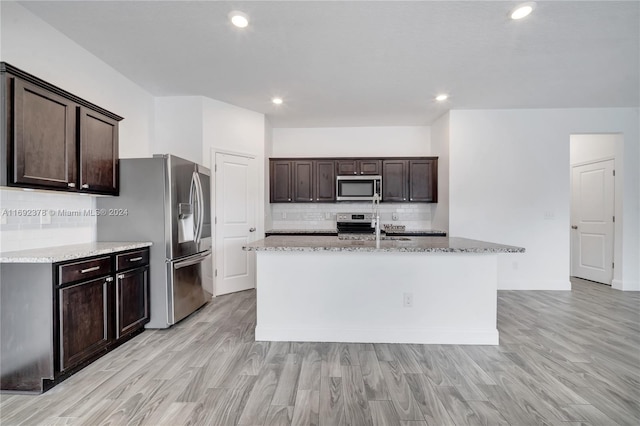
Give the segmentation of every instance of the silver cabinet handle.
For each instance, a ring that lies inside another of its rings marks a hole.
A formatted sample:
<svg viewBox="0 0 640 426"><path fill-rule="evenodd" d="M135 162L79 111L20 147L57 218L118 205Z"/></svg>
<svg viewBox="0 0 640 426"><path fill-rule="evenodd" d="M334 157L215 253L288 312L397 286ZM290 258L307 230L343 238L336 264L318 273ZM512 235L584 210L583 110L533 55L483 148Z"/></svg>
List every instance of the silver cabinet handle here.
<svg viewBox="0 0 640 426"><path fill-rule="evenodd" d="M354 175L358 173L355 171L354 171L353 175L354 173Z"/></svg>
<svg viewBox="0 0 640 426"><path fill-rule="evenodd" d="M288 201L291 201L291 198L288 198Z"/></svg>
<svg viewBox="0 0 640 426"><path fill-rule="evenodd" d="M80 273L82 274L99 270L100 268L100 266L97 266L93 267L81 270Z"/></svg>
<svg viewBox="0 0 640 426"><path fill-rule="evenodd" d="M113 281L113 277L108 277L104 280L107 282L111 282Z"/></svg>
<svg viewBox="0 0 640 426"><path fill-rule="evenodd" d="M313 198L310 198L309 201L313 201Z"/></svg>
<svg viewBox="0 0 640 426"><path fill-rule="evenodd" d="M129 259L129 262L134 262L139 261L143 259L143 257L135 257L137 258L133 258Z"/></svg>
<svg viewBox="0 0 640 426"><path fill-rule="evenodd" d="M578 226L574 225L572 225L571 228L574 229L578 229Z"/></svg>
<svg viewBox="0 0 640 426"><path fill-rule="evenodd" d="M86 184L82 184L81 187L83 189L87 189L89 188L89 184L85 183Z"/></svg>
<svg viewBox="0 0 640 426"><path fill-rule="evenodd" d="M76 186L76 184L72 182L69 182L68 185L68 187L73 188L77 187Z"/></svg>
<svg viewBox="0 0 640 426"><path fill-rule="evenodd" d="M117 278L121 280L124 278L124 274L121 274L117 275Z"/></svg>
<svg viewBox="0 0 640 426"><path fill-rule="evenodd" d="M249 229L249 232L254 232L257 230L255 229L257 228L253 227Z"/></svg>

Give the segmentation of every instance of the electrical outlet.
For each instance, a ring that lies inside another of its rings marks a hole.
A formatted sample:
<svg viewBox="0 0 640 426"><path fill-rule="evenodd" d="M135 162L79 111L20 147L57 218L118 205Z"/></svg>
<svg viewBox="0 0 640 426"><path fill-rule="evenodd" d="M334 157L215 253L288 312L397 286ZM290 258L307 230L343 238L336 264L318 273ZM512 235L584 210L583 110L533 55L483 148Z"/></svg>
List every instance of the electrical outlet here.
<svg viewBox="0 0 640 426"><path fill-rule="evenodd" d="M553 220L555 219L555 215L553 211L546 211L544 214L544 219L547 220Z"/></svg>
<svg viewBox="0 0 640 426"><path fill-rule="evenodd" d="M40 224L46 225L47 224L51 224L51 219L52 221L51 215L47 214L41 214L40 217Z"/></svg>
<svg viewBox="0 0 640 426"><path fill-rule="evenodd" d="M398 221L398 214L397 212L393 212L392 215L392 220L396 221L397 219Z"/></svg>
<svg viewBox="0 0 640 426"><path fill-rule="evenodd" d="M325 218L326 220L330 220L331 218L331 213L329 212L325 212Z"/></svg>
<svg viewBox="0 0 640 426"><path fill-rule="evenodd" d="M286 217L286 212L282 212L281 214L281 218L284 219L286 219L287 215Z"/></svg>
<svg viewBox="0 0 640 426"><path fill-rule="evenodd" d="M406 307L413 307L413 294L411 293L403 293L403 306Z"/></svg>

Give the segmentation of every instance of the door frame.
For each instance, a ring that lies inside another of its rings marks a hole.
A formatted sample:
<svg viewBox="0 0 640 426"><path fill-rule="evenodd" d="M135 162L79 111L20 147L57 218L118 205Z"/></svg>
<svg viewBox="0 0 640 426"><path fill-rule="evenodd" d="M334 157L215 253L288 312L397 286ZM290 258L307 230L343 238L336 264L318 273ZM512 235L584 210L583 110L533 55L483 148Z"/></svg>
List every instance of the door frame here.
<svg viewBox="0 0 640 426"><path fill-rule="evenodd" d="M578 167L600 163L607 161L613 161L613 168L615 174L616 166L616 160L615 156L607 156L604 157L582 162L574 163L570 164L570 200L569 213L570 223L572 223L573 217L573 192L574 188L573 179L573 171L575 167ZM570 276L574 278L575 274L574 270L576 251L574 234L570 230ZM611 249L612 250L611 257L615 265L616 257L616 229L621 221L621 217L614 221L613 232L613 239ZM616 193L617 181L616 176L614 173L613 186L613 205L614 217L618 217L617 200ZM611 280L608 284L613 287L615 279L615 266L612 272Z"/></svg>
<svg viewBox="0 0 640 426"><path fill-rule="evenodd" d="M256 160L259 156L252 153L231 150L215 147L210 148L210 160L211 180L210 184L211 190L211 212L214 222L212 225L212 242L213 248L212 252L213 288L213 297L217 296L217 280L216 267L218 254L215 248L215 243L219 229L216 218L217 207L216 202L216 185L217 181L216 158L216 154L230 155L248 158L250 160ZM258 228L256 234L260 233L263 226L259 214L260 212L259 205L262 201L259 196L254 205L254 213L256 220L256 228ZM256 170L255 176L253 176L256 185L256 189L259 190L259 170ZM255 276L254 278L254 288L255 286Z"/></svg>

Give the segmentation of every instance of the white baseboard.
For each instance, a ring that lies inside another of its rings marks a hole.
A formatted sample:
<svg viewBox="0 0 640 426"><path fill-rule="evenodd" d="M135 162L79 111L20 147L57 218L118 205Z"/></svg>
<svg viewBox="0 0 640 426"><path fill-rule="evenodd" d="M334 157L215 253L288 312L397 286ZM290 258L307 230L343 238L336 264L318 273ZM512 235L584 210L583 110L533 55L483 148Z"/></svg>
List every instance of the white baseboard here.
<svg viewBox="0 0 640 426"><path fill-rule="evenodd" d="M612 282L612 288L623 291L640 291L640 281L633 281L625 280L627 281L618 280L614 279Z"/></svg>
<svg viewBox="0 0 640 426"><path fill-rule="evenodd" d="M316 329L304 328L274 328L257 326L255 330L255 341L284 341L307 342L338 342L361 343L391 343L414 344L448 344L483 345L499 345L499 333L497 329L477 330L444 329L440 328L416 329L348 329L320 328Z"/></svg>
<svg viewBox="0 0 640 426"><path fill-rule="evenodd" d="M571 290L571 283L569 279L565 280L498 280L498 290L555 290L566 291Z"/></svg>

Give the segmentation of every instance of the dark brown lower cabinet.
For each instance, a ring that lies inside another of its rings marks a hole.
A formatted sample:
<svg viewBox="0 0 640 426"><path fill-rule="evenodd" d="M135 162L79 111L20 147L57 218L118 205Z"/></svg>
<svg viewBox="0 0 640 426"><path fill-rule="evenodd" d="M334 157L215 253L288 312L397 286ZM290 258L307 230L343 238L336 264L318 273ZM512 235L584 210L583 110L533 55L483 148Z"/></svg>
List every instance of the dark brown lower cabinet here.
<svg viewBox="0 0 640 426"><path fill-rule="evenodd" d="M0 274L0 390L36 393L44 392L144 330L144 326L150 319L149 293L150 289L149 260L149 247L143 247L55 263L3 263Z"/></svg>
<svg viewBox="0 0 640 426"><path fill-rule="evenodd" d="M144 267L118 274L116 280L116 338L119 339L128 334L138 329L148 322L150 317L149 306L149 282L148 275L149 271L148 267Z"/></svg>
<svg viewBox="0 0 640 426"><path fill-rule="evenodd" d="M75 284L59 289L60 333L60 358L61 362L60 370L64 371L85 361L107 347L113 337L113 299L111 295L113 290L113 278L109 276Z"/></svg>

